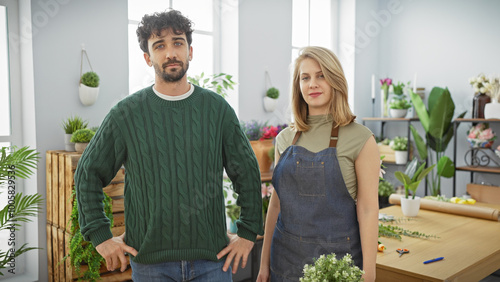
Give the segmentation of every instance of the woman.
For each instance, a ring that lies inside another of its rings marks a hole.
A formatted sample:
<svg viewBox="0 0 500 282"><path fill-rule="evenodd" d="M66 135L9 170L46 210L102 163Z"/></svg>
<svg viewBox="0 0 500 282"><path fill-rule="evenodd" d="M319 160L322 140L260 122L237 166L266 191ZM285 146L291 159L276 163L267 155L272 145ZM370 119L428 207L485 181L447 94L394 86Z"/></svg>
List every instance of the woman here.
<svg viewBox="0 0 500 282"><path fill-rule="evenodd" d="M330 50L320 47L306 47L301 50L295 62L292 91L292 105L295 122L292 127L284 130L276 137L276 165L273 176L273 184L276 192L272 195L268 211L259 276L257 281L296 281L303 276L302 270L305 264L313 264L313 259L323 254L335 253L339 259L347 253L351 254L356 265L365 271L363 278L367 281L375 281L376 256L378 232L378 203L379 151L372 133L365 127L352 121L356 118L350 111L347 100L347 83L341 66L336 56Z"/></svg>

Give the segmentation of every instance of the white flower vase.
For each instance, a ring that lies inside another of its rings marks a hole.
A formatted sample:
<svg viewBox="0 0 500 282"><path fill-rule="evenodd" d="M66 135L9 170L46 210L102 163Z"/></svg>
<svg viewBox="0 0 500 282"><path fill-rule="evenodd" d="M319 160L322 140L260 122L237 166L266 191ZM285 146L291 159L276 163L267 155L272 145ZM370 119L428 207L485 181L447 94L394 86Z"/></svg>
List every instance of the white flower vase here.
<svg viewBox="0 0 500 282"><path fill-rule="evenodd" d="M398 164L406 164L408 160L408 152L406 151L395 151L395 163Z"/></svg>
<svg viewBox="0 0 500 282"><path fill-rule="evenodd" d="M90 106L92 105L96 102L99 92L99 87L90 87L80 83L79 90L79 94L80 100L84 106Z"/></svg>
<svg viewBox="0 0 500 282"><path fill-rule="evenodd" d="M409 217L413 217L417 216L418 213L420 208L420 197L416 196L415 195L415 199L412 199L412 196L409 196L409 198L406 198L402 196L401 199L401 207L403 215Z"/></svg>
<svg viewBox="0 0 500 282"><path fill-rule="evenodd" d="M264 107L267 112L272 112L276 109L277 103L277 99L274 99L266 96L265 98L264 96Z"/></svg>
<svg viewBox="0 0 500 282"><path fill-rule="evenodd" d="M65 147L65 151L72 152L76 151L75 150L75 143L71 142L70 142L72 135L73 134L66 134L64 135Z"/></svg>
<svg viewBox="0 0 500 282"><path fill-rule="evenodd" d="M485 105L484 112L484 118L487 119L500 119L500 103L494 99L492 99L492 102Z"/></svg>

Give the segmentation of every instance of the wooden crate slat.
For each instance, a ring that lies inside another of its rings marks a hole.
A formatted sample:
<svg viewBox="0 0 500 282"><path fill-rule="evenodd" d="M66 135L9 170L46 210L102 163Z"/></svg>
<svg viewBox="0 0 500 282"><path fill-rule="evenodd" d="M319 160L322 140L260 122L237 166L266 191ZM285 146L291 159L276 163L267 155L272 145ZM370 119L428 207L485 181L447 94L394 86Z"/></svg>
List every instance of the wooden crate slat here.
<svg viewBox="0 0 500 282"><path fill-rule="evenodd" d="M112 209L113 213L125 212L124 211L124 200L123 198L121 199L112 199Z"/></svg>
<svg viewBox="0 0 500 282"><path fill-rule="evenodd" d="M125 225L125 221L124 214L123 212L119 213L114 213L113 215L114 227L122 226Z"/></svg>
<svg viewBox="0 0 500 282"><path fill-rule="evenodd" d="M57 269L59 273L59 281L65 281L65 272L66 274L65 262L61 260L63 260L65 253L65 248L66 250L65 243L65 237L63 229L57 228L58 246L57 245L58 255L58 260L56 261Z"/></svg>
<svg viewBox="0 0 500 282"><path fill-rule="evenodd" d="M103 189L106 194L111 197L123 196L124 192L124 184L123 182L121 183L113 183L109 185L104 188Z"/></svg>
<svg viewBox="0 0 500 282"><path fill-rule="evenodd" d="M53 174L52 165L52 153L53 152L49 151L46 154L46 203L47 221L49 224L53 223L52 218L52 172Z"/></svg>
<svg viewBox="0 0 500 282"><path fill-rule="evenodd" d="M59 168L58 161L59 160L58 155L54 153L51 157L52 157L52 162L51 160L52 166L52 198L52 224L58 226L59 220L58 214L59 215L57 207L59 202L58 191L59 176L58 175Z"/></svg>
<svg viewBox="0 0 500 282"><path fill-rule="evenodd" d="M47 223L46 227L47 241L47 254L48 272L49 282L55 281L53 279L53 260L52 241L52 225L48 223Z"/></svg>
<svg viewBox="0 0 500 282"><path fill-rule="evenodd" d="M57 234L57 227L53 225L51 227L52 239L53 259L53 280L56 281L60 281L60 273L58 268L61 266L57 264L60 261L58 249L59 242Z"/></svg>
<svg viewBox="0 0 500 282"><path fill-rule="evenodd" d="M116 226L118 227L113 227L112 226L111 231L113 235L114 236L118 236L124 233L125 231L125 226Z"/></svg>
<svg viewBox="0 0 500 282"><path fill-rule="evenodd" d="M106 273L101 275L101 280L99 281L108 282L113 282L126 281L131 280L132 276L132 269L129 267L127 270L122 273L118 270L113 272Z"/></svg>
<svg viewBox="0 0 500 282"><path fill-rule="evenodd" d="M116 175L112 180L111 183L115 183L124 182L125 176L125 172L124 168L121 168Z"/></svg>
<svg viewBox="0 0 500 282"><path fill-rule="evenodd" d="M59 194L58 203L58 217L59 219L57 224L59 228L65 228L66 225L65 216L66 209L65 208L66 201L65 200L65 172L64 174L65 168L65 161L64 154L60 154L58 155L59 171L58 187L55 192Z"/></svg>
<svg viewBox="0 0 500 282"><path fill-rule="evenodd" d="M74 172L73 163L75 158L75 154L65 155L65 168L64 172L65 176L65 181L64 190L60 192L64 194L64 204L63 209L64 207L65 221L65 227L66 229L69 222L73 207L73 200L71 196L73 191L74 181ZM79 160L79 155L77 155L77 156Z"/></svg>

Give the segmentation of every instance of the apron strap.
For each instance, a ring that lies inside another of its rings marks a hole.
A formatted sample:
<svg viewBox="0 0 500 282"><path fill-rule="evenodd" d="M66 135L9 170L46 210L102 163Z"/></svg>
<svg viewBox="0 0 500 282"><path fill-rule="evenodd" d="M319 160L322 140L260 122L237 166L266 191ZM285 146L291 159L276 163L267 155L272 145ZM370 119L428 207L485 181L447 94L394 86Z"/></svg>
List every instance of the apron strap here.
<svg viewBox="0 0 500 282"><path fill-rule="evenodd" d="M332 128L330 140L329 147L336 147L338 139L339 126L333 127L332 125ZM297 131L295 135L291 145L295 145L302 132L301 131Z"/></svg>
<svg viewBox="0 0 500 282"><path fill-rule="evenodd" d="M340 126L332 126L332 128L330 140L329 147L336 147L338 139L339 127Z"/></svg>

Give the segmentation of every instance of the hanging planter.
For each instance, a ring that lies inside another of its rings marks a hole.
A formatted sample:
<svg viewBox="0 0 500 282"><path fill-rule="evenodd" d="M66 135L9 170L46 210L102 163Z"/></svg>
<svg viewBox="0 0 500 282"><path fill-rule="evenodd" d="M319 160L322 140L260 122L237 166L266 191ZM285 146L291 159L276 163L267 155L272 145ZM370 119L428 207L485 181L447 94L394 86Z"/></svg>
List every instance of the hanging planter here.
<svg viewBox="0 0 500 282"><path fill-rule="evenodd" d="M94 104L98 98L99 90L99 77L93 70L89 60L88 56L84 47L82 47L81 64L80 74L79 95L81 103L86 106L90 106ZM87 72L82 75L83 59L84 54L89 64L91 71Z"/></svg>
<svg viewBox="0 0 500 282"><path fill-rule="evenodd" d="M265 73L266 75L266 85L268 86L268 90L266 91L266 95L264 98L264 109L268 112L273 112L276 108L277 104L277 100L279 96L279 90L274 87L269 86L272 85L269 73L268 74L267 69Z"/></svg>

